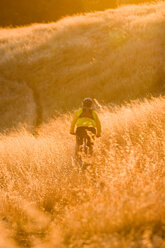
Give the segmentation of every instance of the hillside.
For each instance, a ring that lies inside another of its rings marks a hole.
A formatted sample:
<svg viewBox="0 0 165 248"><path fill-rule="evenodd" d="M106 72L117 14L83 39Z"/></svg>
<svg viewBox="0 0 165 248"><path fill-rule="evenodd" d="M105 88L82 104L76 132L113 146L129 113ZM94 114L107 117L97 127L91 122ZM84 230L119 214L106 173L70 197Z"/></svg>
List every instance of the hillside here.
<svg viewBox="0 0 165 248"><path fill-rule="evenodd" d="M163 95L165 84L165 56L164 52L165 44L165 2L152 5L129 6L107 11L66 18L56 23L44 24L37 24L27 27L0 30L0 109L1 113L0 132L0 248L134 248L165 248L165 242L165 110L165 99ZM80 171L74 156L75 138L68 133L74 109L79 106L84 95L96 98L99 103L98 113L102 124L102 137L95 140L94 154L86 171Z"/></svg>
<svg viewBox="0 0 165 248"><path fill-rule="evenodd" d="M165 69L164 68L165 55L164 51L165 47L165 31L164 27L165 17L165 2L153 5L129 6L103 12L98 12L82 16L68 17L56 23L44 24L38 24L27 27L12 29L0 29L0 61L1 93L0 105L2 120L1 118L1 132L8 127L18 126L16 125L21 122L29 126L38 125L59 112L71 110L76 107L84 96L89 95L96 98L100 101L106 103L120 103L126 100L145 96L151 93L153 94L164 91Z"/></svg>

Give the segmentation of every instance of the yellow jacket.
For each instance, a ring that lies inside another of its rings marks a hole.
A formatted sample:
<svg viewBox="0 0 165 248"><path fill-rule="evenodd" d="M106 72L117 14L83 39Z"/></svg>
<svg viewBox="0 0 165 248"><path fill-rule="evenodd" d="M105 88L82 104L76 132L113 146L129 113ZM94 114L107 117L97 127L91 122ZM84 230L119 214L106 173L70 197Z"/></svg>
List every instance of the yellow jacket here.
<svg viewBox="0 0 165 248"><path fill-rule="evenodd" d="M97 136L100 136L101 134L101 124L97 114L93 109L92 112L93 119L88 117L80 117L81 113L82 115L83 109L84 108L79 108L81 109L77 110L75 114L71 123L70 132L72 134L74 133L75 125L78 127L95 127L97 130Z"/></svg>

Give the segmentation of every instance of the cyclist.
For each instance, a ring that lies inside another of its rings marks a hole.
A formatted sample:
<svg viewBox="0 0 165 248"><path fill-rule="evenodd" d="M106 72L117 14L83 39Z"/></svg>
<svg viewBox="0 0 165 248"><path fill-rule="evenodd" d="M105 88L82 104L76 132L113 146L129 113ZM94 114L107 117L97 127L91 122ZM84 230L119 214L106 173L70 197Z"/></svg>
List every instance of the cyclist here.
<svg viewBox="0 0 165 248"><path fill-rule="evenodd" d="M81 153L81 149L83 144L83 139L86 138L87 140L87 146L89 150L89 154L92 155L94 142L95 137L100 137L101 135L101 124L99 118L97 114L93 109L93 100L90 98L85 98L82 103L82 107L76 111L76 112L71 123L70 132L70 134L75 135L76 135L76 157L80 151ZM75 126L77 127L75 133Z"/></svg>

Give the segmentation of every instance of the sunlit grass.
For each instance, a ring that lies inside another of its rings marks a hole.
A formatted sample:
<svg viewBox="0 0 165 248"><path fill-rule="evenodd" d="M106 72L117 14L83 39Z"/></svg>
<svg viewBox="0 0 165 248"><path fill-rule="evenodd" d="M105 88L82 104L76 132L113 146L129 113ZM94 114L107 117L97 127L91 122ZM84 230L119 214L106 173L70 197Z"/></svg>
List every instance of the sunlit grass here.
<svg viewBox="0 0 165 248"><path fill-rule="evenodd" d="M43 24L38 24L27 27L0 30L0 83L0 89L1 93L0 106L3 116L0 125L2 131L7 127L11 128L21 122L27 124L31 127L35 123L40 123L39 118L43 121L47 120L58 112L66 112L72 110L78 106L83 98L88 95L97 99L105 103L120 103L127 100L133 99L164 90L165 81L164 62L165 58L164 51L165 30L164 27L165 12L164 1L156 4L137 6L127 6L114 10L110 10L65 18L57 23ZM13 115L14 111L14 118L10 119Z"/></svg>
<svg viewBox="0 0 165 248"><path fill-rule="evenodd" d="M165 209L164 193L165 187L164 183L165 143L164 115L165 99L159 98L148 101L134 103L113 110L104 106L100 112L103 128L103 137L96 141L94 159L91 166L86 173L79 173L77 167L72 158L74 153L74 140L68 135L70 115L65 115L39 129L40 135L37 139L24 131L20 133L12 133L7 136L1 136L0 148L1 166L0 178L1 194L1 223L5 228L3 232L8 242L17 242L19 248L26 246L33 247L82 247L86 246L92 247L164 247Z"/></svg>
<svg viewBox="0 0 165 248"><path fill-rule="evenodd" d="M5 248L27 247L32 248L77 248L81 247L98 248L102 247L111 248L165 248L165 242L165 166L165 124L164 120L165 98L159 96L164 89L164 41L165 37L164 22L164 2L156 5L129 6L102 13L95 13L64 19L57 23L37 25L13 29L0 29L0 106L1 110L0 133L0 247ZM97 109L102 125L102 137L96 140L93 159L86 172L80 172L74 158L75 136L68 135L74 108L79 106L82 98L87 95L98 99ZM157 93L157 97L144 97L148 93ZM129 101L139 97L139 100ZM117 107L114 103L121 103Z"/></svg>

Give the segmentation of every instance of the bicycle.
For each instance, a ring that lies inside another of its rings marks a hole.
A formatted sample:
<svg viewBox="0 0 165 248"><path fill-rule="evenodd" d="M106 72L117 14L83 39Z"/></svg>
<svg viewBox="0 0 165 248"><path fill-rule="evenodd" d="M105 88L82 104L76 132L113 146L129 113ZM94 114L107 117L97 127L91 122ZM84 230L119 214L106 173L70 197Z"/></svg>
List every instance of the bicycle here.
<svg viewBox="0 0 165 248"><path fill-rule="evenodd" d="M88 130L84 130L86 131L82 133L85 135L81 136L81 142L79 139L79 136L76 136L76 137L78 140L76 142L76 148L75 157L76 163L81 170L86 170L88 166L90 166L92 164L93 156L93 148L94 140L96 135L92 131L87 129ZM76 135L78 134L73 134Z"/></svg>
<svg viewBox="0 0 165 248"><path fill-rule="evenodd" d="M80 149L77 153L76 155L76 159L80 167L80 169L84 170L88 169L87 168L91 163L91 154L89 152L89 148L87 144L88 141L86 137L83 138L83 143L80 147Z"/></svg>

